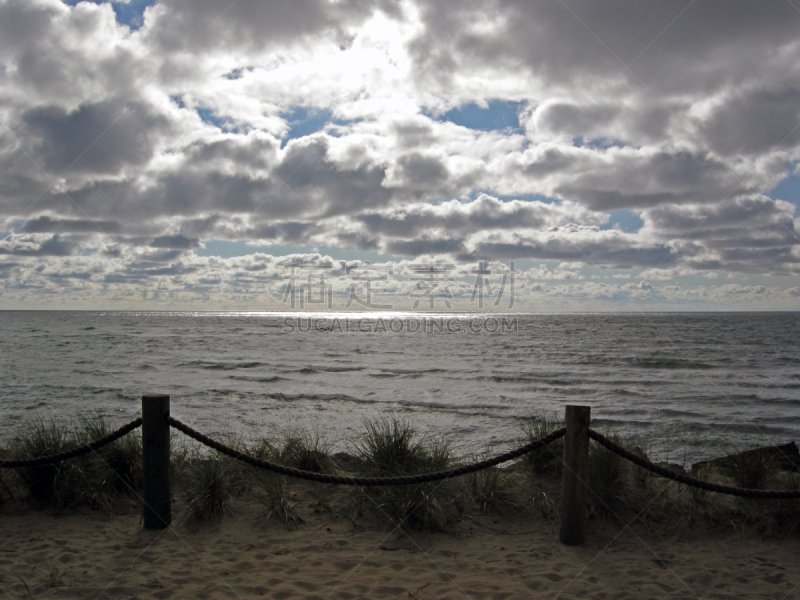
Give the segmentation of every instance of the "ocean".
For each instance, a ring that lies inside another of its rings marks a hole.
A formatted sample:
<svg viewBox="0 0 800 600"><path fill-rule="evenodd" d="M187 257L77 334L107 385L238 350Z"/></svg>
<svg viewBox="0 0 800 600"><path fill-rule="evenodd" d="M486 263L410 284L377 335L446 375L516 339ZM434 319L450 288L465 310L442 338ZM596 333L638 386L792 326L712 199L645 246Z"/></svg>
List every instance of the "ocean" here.
<svg viewBox="0 0 800 600"><path fill-rule="evenodd" d="M390 415L410 420L421 434L446 438L457 455L492 453L513 447L519 438L519 419L536 414L562 414L567 403L591 406L593 428L637 435L657 459L689 463L726 453L745 443L782 443L800 438L800 313L691 313L451 315L445 314L327 314L210 312L2 311L0 315L0 447L19 424L32 419L103 415L115 426L139 416L142 393L169 393L174 417L212 436L236 434L245 438L288 434L299 429L318 432L346 451L367 420Z"/></svg>

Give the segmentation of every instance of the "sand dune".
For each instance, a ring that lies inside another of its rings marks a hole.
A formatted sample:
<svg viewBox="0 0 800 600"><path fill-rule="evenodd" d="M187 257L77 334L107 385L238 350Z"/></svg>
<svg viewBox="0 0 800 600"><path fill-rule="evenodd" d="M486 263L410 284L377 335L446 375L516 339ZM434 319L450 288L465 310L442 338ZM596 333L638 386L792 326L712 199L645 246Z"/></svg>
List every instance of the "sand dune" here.
<svg viewBox="0 0 800 600"><path fill-rule="evenodd" d="M238 504L235 518L227 518L221 525L192 532L176 528L160 532L142 531L138 514L105 517L97 513L61 516L33 512L0 516L0 590L6 598L28 598L20 577L27 582L36 598L220 598L329 599L384 598L501 600L523 598L641 599L646 598L800 598L800 540L763 541L729 533L687 541L649 536L644 539L609 525L592 533L583 547L565 547L558 542L556 524L482 519L466 522L457 534L401 534L361 528L323 514L311 516L299 530L289 531L279 523L263 519L256 504Z"/></svg>

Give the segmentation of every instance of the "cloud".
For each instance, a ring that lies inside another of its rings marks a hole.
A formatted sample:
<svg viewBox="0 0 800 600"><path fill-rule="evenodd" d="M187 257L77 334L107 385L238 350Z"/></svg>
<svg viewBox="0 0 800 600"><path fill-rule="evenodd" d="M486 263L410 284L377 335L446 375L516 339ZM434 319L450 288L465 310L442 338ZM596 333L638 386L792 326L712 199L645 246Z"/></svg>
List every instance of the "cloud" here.
<svg viewBox="0 0 800 600"><path fill-rule="evenodd" d="M434 255L462 267L481 261L530 261L522 270L538 292L594 301L670 303L759 302L760 276L800 277L800 237L795 197L773 200L766 195L800 164L800 42L795 34L799 16L790 4L676 2L591 4L409 0L405 2L304 0L298 5L257 2L163 0L144 10L139 28L120 23L111 4L9 0L0 6L0 217L8 228L0 242L3 283L18 294L52 293L61 285L119 299L168 299L164 289L227 299L280 278L272 263L211 256L220 241L277 253L321 247L336 255L376 255L397 265ZM704 286L710 277L734 274L747 293ZM615 228L617 209L642 220L635 232ZM667 280L694 281L695 289L668 290ZM771 291L770 302L788 302L793 296ZM608 272L606 287L589 278Z"/></svg>

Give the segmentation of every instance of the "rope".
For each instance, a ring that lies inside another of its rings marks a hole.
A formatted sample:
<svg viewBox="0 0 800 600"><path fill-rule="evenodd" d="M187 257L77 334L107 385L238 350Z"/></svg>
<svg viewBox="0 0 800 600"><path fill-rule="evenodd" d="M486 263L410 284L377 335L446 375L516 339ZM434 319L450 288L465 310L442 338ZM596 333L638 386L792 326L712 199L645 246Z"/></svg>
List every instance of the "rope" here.
<svg viewBox="0 0 800 600"><path fill-rule="evenodd" d="M0 461L0 468L13 468L37 466L51 464L82 455L93 451L113 442L127 434L138 427L142 424L142 419L138 418L115 431L99 439L79 447L53 455L29 459L9 460L4 460Z"/></svg>
<svg viewBox="0 0 800 600"><path fill-rule="evenodd" d="M800 499L800 490L759 490L720 485L694 478L654 464L620 446L594 430L589 429L588 433L591 438L609 450L645 469L663 477L694 487L714 492L748 498L785 499Z"/></svg>
<svg viewBox="0 0 800 600"><path fill-rule="evenodd" d="M564 427L524 446L486 460L445 471L406 476L384 477L353 477L316 473L297 469L273 463L247 455L226 446L200 433L172 417L168 417L168 422L171 426L199 442L233 458L254 466L284 475L312 481L345 485L376 486L404 485L431 482L460 476L479 471L513 459L543 447L566 434Z"/></svg>

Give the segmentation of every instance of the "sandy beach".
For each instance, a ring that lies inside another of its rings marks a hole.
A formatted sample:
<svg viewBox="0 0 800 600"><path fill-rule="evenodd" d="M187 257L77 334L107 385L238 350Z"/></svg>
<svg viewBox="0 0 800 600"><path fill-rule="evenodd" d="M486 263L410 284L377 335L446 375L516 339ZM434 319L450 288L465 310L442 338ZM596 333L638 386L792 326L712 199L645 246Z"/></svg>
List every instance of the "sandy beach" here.
<svg viewBox="0 0 800 600"><path fill-rule="evenodd" d="M95 512L58 516L43 511L0 515L0 590L6 599L29 598L21 579L28 584L34 598L176 598L208 598L341 599L372 598L455 599L590 598L594 599L691 598L795 598L800 596L800 540L762 540L758 535L731 531L668 537L662 533L635 534L612 524L591 524L586 545L570 548L558 542L557 522L483 517L463 523L455 534L408 534L367 527L326 514L303 513L307 520L295 531L265 517L258 503L238 502L234 515L216 526L190 531L177 526L163 531L143 531L137 513L111 517Z"/></svg>

